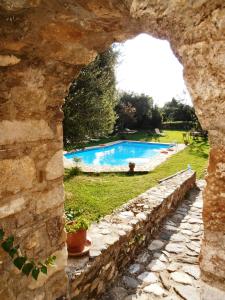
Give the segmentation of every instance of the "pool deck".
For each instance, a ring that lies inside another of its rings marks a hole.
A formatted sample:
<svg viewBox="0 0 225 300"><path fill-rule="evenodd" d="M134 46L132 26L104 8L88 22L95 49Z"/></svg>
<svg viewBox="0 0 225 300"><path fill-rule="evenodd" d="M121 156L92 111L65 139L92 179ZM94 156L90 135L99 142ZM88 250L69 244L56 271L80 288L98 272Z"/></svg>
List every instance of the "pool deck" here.
<svg viewBox="0 0 225 300"><path fill-rule="evenodd" d="M186 146L183 144L177 144L173 147L175 150L170 152L169 150L167 154L161 153L159 151L159 154L151 158L149 158L147 162L140 164L136 164L134 171L135 172L140 173L144 173L152 171L154 169L163 162L165 161L171 156L183 150ZM78 163L78 165L81 169L83 172L88 173L101 173L99 172L108 173L112 172L121 173L128 172L129 170L128 164L127 166L101 166L93 165L95 166L86 165L82 163ZM99 145L98 146L86 147L85 150L90 149L98 149L102 147L113 145L123 142L136 142L138 141L124 140L119 140L117 141ZM72 159L68 159L64 157L63 156L64 164L64 168L71 168L77 165ZM148 142L144 142L142 143L155 144L160 144L158 143ZM162 144L166 144L171 145L171 143L160 143ZM77 152L75 151L71 151L70 153L73 152Z"/></svg>

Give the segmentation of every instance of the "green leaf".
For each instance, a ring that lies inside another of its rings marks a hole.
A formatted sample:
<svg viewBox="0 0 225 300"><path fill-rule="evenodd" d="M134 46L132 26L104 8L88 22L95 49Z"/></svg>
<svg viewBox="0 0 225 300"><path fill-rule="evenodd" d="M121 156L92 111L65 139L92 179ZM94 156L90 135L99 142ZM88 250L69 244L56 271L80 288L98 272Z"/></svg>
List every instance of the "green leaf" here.
<svg viewBox="0 0 225 300"><path fill-rule="evenodd" d="M47 267L44 265L42 265L41 270L42 273L47 274Z"/></svg>
<svg viewBox="0 0 225 300"><path fill-rule="evenodd" d="M50 266L54 266L54 263L56 259L56 256L50 256L46 259L45 264L45 265Z"/></svg>
<svg viewBox="0 0 225 300"><path fill-rule="evenodd" d="M8 253L12 258L16 255L14 254L17 254L17 250L19 249L19 245L15 246L17 247L14 247L11 249L10 250Z"/></svg>
<svg viewBox="0 0 225 300"><path fill-rule="evenodd" d="M0 241L2 241L4 236L4 232L2 228L0 228Z"/></svg>
<svg viewBox="0 0 225 300"><path fill-rule="evenodd" d="M27 277L29 275L31 271L34 267L34 264L30 262L25 264L24 263L22 270L22 271Z"/></svg>
<svg viewBox="0 0 225 300"><path fill-rule="evenodd" d="M2 244L2 248L7 252L9 252L13 245L14 239L14 235L13 237L12 235L8 237Z"/></svg>
<svg viewBox="0 0 225 300"><path fill-rule="evenodd" d="M32 277L36 280L37 280L40 272L40 269L36 267L34 267L32 271Z"/></svg>
<svg viewBox="0 0 225 300"><path fill-rule="evenodd" d="M21 257L23 256L15 258L13 262L16 267L20 270L21 270L23 266L27 259L26 257Z"/></svg>

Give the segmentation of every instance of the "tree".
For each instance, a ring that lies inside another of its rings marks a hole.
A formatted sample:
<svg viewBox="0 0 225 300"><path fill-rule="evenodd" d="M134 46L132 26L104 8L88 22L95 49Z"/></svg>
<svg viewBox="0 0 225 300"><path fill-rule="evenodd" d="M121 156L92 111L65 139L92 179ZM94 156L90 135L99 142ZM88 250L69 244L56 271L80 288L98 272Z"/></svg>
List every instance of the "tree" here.
<svg viewBox="0 0 225 300"><path fill-rule="evenodd" d="M157 127L161 128L161 115L157 106L154 106L152 97L142 94L138 95L133 93L123 93L120 98L119 103L116 108L118 116L118 121L117 123L119 128L122 129L126 127L134 129L150 129L155 128L155 124L157 123ZM128 115L127 111L129 107L133 107L132 114L130 110Z"/></svg>
<svg viewBox="0 0 225 300"><path fill-rule="evenodd" d="M116 115L114 109L117 102L117 96L116 96L114 68L118 53L111 48L110 49L101 54L96 57L95 61L83 69L81 71L78 78L74 80L69 90L69 94L66 98L63 108L64 114L64 145L72 144L81 146L86 138L94 138L109 134L113 129L116 118Z"/></svg>
<svg viewBox="0 0 225 300"><path fill-rule="evenodd" d="M131 105L131 103L127 102L129 103L119 103L119 105L117 107L117 111L118 117L117 126L119 129L123 129L127 127L132 127L132 123L133 125L136 121L135 115L136 111L136 108Z"/></svg>
<svg viewBox="0 0 225 300"><path fill-rule="evenodd" d="M155 104L152 110L151 126L153 128L157 128L161 129L162 125L162 117L159 107L156 105Z"/></svg>
<svg viewBox="0 0 225 300"><path fill-rule="evenodd" d="M163 120L166 121L195 121L195 115L194 108L188 105L183 104L182 102L177 100L174 98L169 102L165 103L165 104L162 110L163 112Z"/></svg>

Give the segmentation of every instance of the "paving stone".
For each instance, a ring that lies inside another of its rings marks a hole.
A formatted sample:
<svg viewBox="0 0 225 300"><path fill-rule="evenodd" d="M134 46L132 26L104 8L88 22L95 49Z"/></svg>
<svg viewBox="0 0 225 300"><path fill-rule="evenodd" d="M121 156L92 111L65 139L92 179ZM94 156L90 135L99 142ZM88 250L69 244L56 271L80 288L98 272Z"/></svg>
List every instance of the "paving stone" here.
<svg viewBox="0 0 225 300"><path fill-rule="evenodd" d="M158 254L157 252L153 254L153 258L157 258L162 262L168 262L168 259L166 255L160 252Z"/></svg>
<svg viewBox="0 0 225 300"><path fill-rule="evenodd" d="M188 209L186 208L181 207L179 208L178 208L176 212L178 212L178 213L183 215L184 216L188 213Z"/></svg>
<svg viewBox="0 0 225 300"><path fill-rule="evenodd" d="M149 250L152 251L161 249L164 245L164 243L160 240L153 240L149 246L148 247Z"/></svg>
<svg viewBox="0 0 225 300"><path fill-rule="evenodd" d="M169 276L170 276L168 272L165 270L159 273L161 274L159 274L162 284L163 285L165 289L169 290L171 286L171 281L170 283Z"/></svg>
<svg viewBox="0 0 225 300"><path fill-rule="evenodd" d="M171 233L167 231L161 231L160 235L159 236L160 239L168 241L168 239L169 241L171 237Z"/></svg>
<svg viewBox="0 0 225 300"><path fill-rule="evenodd" d="M184 265L182 268L182 270L186 273L187 273L196 279L196 280L200 278L200 270L199 266L191 265Z"/></svg>
<svg viewBox="0 0 225 300"><path fill-rule="evenodd" d="M136 289L139 284L139 282L133 278L128 276L123 276L122 281L123 279L123 282L127 288L134 289Z"/></svg>
<svg viewBox="0 0 225 300"><path fill-rule="evenodd" d="M187 286L181 285L183 286L175 286L175 290L178 294L179 295L184 299L187 300L200 300L200 294L199 290L192 286Z"/></svg>
<svg viewBox="0 0 225 300"><path fill-rule="evenodd" d="M171 239L171 241L180 242L185 242L186 241L186 237L183 235L179 233L177 234L175 234L171 235L170 241Z"/></svg>
<svg viewBox="0 0 225 300"><path fill-rule="evenodd" d="M184 256L182 257L178 257L177 260L179 262L191 264L198 264L198 257L188 256Z"/></svg>
<svg viewBox="0 0 225 300"><path fill-rule="evenodd" d="M193 225L192 227L192 231L195 233L201 231L201 227L198 225Z"/></svg>
<svg viewBox="0 0 225 300"><path fill-rule="evenodd" d="M143 265L139 264L132 264L129 268L129 273L134 274L138 274L142 272L144 268Z"/></svg>
<svg viewBox="0 0 225 300"><path fill-rule="evenodd" d="M164 226L168 226L166 225L176 227L176 222L175 224L172 220L172 218L168 220L164 223Z"/></svg>
<svg viewBox="0 0 225 300"><path fill-rule="evenodd" d="M196 224L201 224L204 222L200 219L196 218L191 218L189 221L189 223L194 224L198 223Z"/></svg>
<svg viewBox="0 0 225 300"><path fill-rule="evenodd" d="M127 290L121 287L115 287L111 289L109 293L107 298L110 300L124 300L124 299L128 294Z"/></svg>
<svg viewBox="0 0 225 300"><path fill-rule="evenodd" d="M198 257L199 255L200 254L196 252L192 250L193 251L186 251L185 254L186 255L194 257Z"/></svg>
<svg viewBox="0 0 225 300"><path fill-rule="evenodd" d="M165 225L164 228L165 229L169 231L176 231L174 232L178 231L178 228L174 226L169 225Z"/></svg>
<svg viewBox="0 0 225 300"><path fill-rule="evenodd" d="M183 272L176 271L176 272L171 273L171 279L179 283L188 284L192 284L192 278L190 276Z"/></svg>
<svg viewBox="0 0 225 300"><path fill-rule="evenodd" d="M154 260L153 259L147 267L147 270L155 272L161 271L166 269L166 264L162 262L158 259Z"/></svg>
<svg viewBox="0 0 225 300"><path fill-rule="evenodd" d="M192 230L192 225L188 223L182 223L180 226L180 228L190 230Z"/></svg>
<svg viewBox="0 0 225 300"><path fill-rule="evenodd" d="M167 295L169 296L163 298L163 300L180 300L180 297L176 296L178 295L172 294L171 295Z"/></svg>
<svg viewBox="0 0 225 300"><path fill-rule="evenodd" d="M187 243L187 245L186 245L188 249L189 249L198 253L200 253L200 246L199 246L196 244L191 243Z"/></svg>
<svg viewBox="0 0 225 300"><path fill-rule="evenodd" d="M154 283L158 281L159 280L155 273L151 272L144 272L137 277L141 282L148 284L151 283Z"/></svg>
<svg viewBox="0 0 225 300"><path fill-rule="evenodd" d="M150 295L144 293L142 294L135 294L127 296L124 300L152 300Z"/></svg>
<svg viewBox="0 0 225 300"><path fill-rule="evenodd" d="M175 223L179 223L184 217L184 215L183 214L179 214L177 211L176 214L170 219Z"/></svg>
<svg viewBox="0 0 225 300"><path fill-rule="evenodd" d="M193 203L193 207L200 209L204 208L203 207L203 202L201 201L197 201Z"/></svg>
<svg viewBox="0 0 225 300"><path fill-rule="evenodd" d="M156 295L157 296L161 296L166 295L166 292L159 284L155 283L150 285L149 285L144 288L144 292Z"/></svg>
<svg viewBox="0 0 225 300"><path fill-rule="evenodd" d="M138 262L140 264L144 264L148 262L151 256L150 256L148 252L144 252L144 253L139 254L136 260L136 262Z"/></svg>
<svg viewBox="0 0 225 300"><path fill-rule="evenodd" d="M174 262L172 262L167 268L168 271L171 272L177 271L181 266L181 264Z"/></svg>
<svg viewBox="0 0 225 300"><path fill-rule="evenodd" d="M165 250L169 252L175 253L177 253L175 254L180 253L185 251L185 246L181 244L175 243L170 243L166 245Z"/></svg>
<svg viewBox="0 0 225 300"><path fill-rule="evenodd" d="M166 256L168 259L171 255L172 254L165 250L162 250L162 253L166 255Z"/></svg>
<svg viewBox="0 0 225 300"><path fill-rule="evenodd" d="M192 234L192 231L188 230L181 230L181 233L186 234L184 235L192 236L193 232Z"/></svg>

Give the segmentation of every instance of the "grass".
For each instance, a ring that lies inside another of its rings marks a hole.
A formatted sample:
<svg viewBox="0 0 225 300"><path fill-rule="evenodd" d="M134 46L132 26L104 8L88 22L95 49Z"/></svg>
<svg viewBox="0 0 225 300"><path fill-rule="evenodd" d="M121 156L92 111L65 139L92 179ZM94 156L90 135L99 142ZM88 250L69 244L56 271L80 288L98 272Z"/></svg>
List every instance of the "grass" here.
<svg viewBox="0 0 225 300"><path fill-rule="evenodd" d="M88 175L83 174L65 179L66 202L64 206L82 210L84 215L91 221L97 220L101 216L111 213L115 208L119 206L158 183L159 180L186 168L189 163L197 173L197 178L203 178L207 163L209 148L208 141L198 140L200 141L193 141L187 148L171 157L159 166L153 171L147 174L145 174L130 176L126 174L110 174ZM176 141L180 144L183 140L181 131L167 131L165 137L160 137L158 141L161 142L171 142ZM129 139L144 141L153 141L153 138L145 133L136 133L138 134L129 135ZM98 143L105 143L102 140ZM108 143L111 140L107 139Z"/></svg>
<svg viewBox="0 0 225 300"><path fill-rule="evenodd" d="M139 132L132 134L124 134L115 136L111 136L107 138L103 138L99 141L92 141L85 144L85 147L92 146L100 144L102 144L118 140L119 139L135 140L140 141L162 142L163 142L167 143L176 141L178 143L183 143L183 136L182 134L186 131L164 131L165 135L165 136L160 137L155 134L143 132Z"/></svg>

